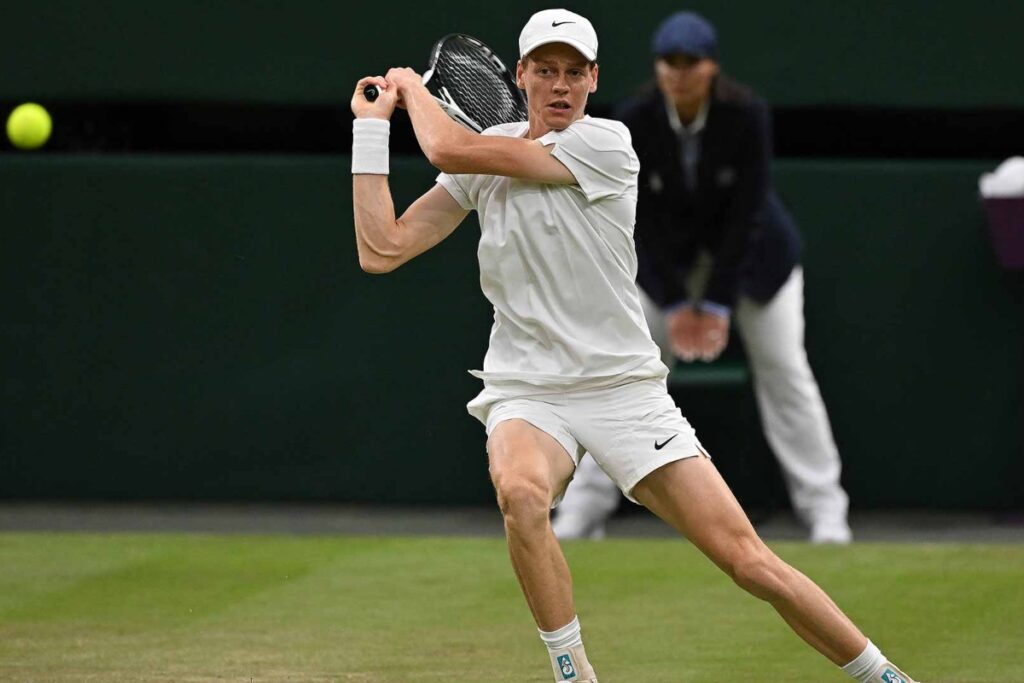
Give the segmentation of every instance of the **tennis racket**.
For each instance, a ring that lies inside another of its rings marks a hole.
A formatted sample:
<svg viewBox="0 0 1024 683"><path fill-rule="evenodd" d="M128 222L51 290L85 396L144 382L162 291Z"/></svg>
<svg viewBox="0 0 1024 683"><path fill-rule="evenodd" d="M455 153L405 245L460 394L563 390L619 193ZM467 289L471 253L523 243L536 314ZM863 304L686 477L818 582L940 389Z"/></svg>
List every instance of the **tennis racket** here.
<svg viewBox="0 0 1024 683"><path fill-rule="evenodd" d="M482 42L468 35L455 33L442 37L432 48L428 67L423 76L424 84L450 117L464 126L478 133L497 124L526 121L528 114L525 98L508 70L495 53ZM364 95L368 101L375 101L379 93L374 85L364 87Z"/></svg>

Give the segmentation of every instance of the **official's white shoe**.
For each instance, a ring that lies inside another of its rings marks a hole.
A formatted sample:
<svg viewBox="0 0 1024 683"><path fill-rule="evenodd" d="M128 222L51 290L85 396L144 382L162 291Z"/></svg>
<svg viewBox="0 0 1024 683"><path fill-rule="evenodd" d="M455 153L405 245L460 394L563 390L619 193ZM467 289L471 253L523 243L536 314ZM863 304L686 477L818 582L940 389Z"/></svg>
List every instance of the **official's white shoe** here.
<svg viewBox="0 0 1024 683"><path fill-rule="evenodd" d="M605 523L603 519L595 519L573 513L557 512L552 522L552 528L557 538L561 540L600 540L606 537Z"/></svg>
<svg viewBox="0 0 1024 683"><path fill-rule="evenodd" d="M580 646L550 653L554 673L556 682L579 683L599 683L596 675L586 656L584 649Z"/></svg>
<svg viewBox="0 0 1024 683"><path fill-rule="evenodd" d="M911 678L896 667L893 663L885 662L875 673L870 680L873 683L921 683Z"/></svg>
<svg viewBox="0 0 1024 683"><path fill-rule="evenodd" d="M809 541L813 544L831 544L846 545L851 543L853 539L851 530L845 519L820 519L814 521L811 526L811 531Z"/></svg>

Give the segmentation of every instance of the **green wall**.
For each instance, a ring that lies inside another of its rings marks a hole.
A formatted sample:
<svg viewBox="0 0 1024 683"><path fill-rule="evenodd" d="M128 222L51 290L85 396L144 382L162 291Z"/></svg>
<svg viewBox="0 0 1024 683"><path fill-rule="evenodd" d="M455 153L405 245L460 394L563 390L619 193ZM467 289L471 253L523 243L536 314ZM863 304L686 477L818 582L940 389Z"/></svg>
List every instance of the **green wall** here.
<svg viewBox="0 0 1024 683"><path fill-rule="evenodd" d="M463 409L478 387L465 369L480 366L491 314L478 290L473 217L442 245L389 276L369 276L357 266L351 222L348 158L1 156L0 161L0 378L0 497L280 498L477 504L490 501L482 429ZM1023 315L1012 287L994 264L976 197L975 179L988 163L791 162L779 164L778 182L807 235L808 346L842 447L850 493L857 506L1020 506ZM763 445L748 393L717 389L680 395L680 401L725 472L764 472ZM434 173L423 160L394 159L391 183L402 208L432 184ZM748 501L763 495L749 478L737 482Z"/></svg>
<svg viewBox="0 0 1024 683"><path fill-rule="evenodd" d="M942 503L962 505L1005 504L1024 505L1024 440L1024 280L1010 277L996 266L977 196L977 176L989 166L975 163L790 162L779 164L778 183L799 221L807 240L806 275L809 355L820 377L845 461L845 477L860 502L885 505Z"/></svg>
<svg viewBox="0 0 1024 683"><path fill-rule="evenodd" d="M276 498L471 503L490 501L481 428L463 410L478 385L464 370L480 365L491 318L477 287L474 218L439 248L385 278L362 274L353 253L348 158L4 155L0 155L0 497ZM1024 378L1021 281L1002 274L993 261L976 196L976 176L995 164L790 161L778 164L778 183L807 235L808 347L831 412L854 504L866 506L1022 507ZM327 0L146 2L52 0L6 6L0 26L0 101L192 101L346 105L355 79L397 64L422 68L432 41L451 30L476 34L512 63L519 27L540 1L511 6L463 2L415 3L361 9ZM1024 107L1019 26L1024 25L1024 2L995 0L974 7L922 1L826 3L698 0L689 4L719 24L725 68L781 106L828 105L964 108ZM676 395L744 502L763 503L779 491L763 484L774 472L746 388L681 389ZM683 6L661 0L639 5L602 0L578 7L594 21L602 40L599 103L616 102L649 76L648 35L661 18ZM395 159L391 183L401 206L432 185L434 173L421 159Z"/></svg>
<svg viewBox="0 0 1024 683"><path fill-rule="evenodd" d="M361 273L355 260L348 159L13 158L0 156L0 195L3 204L4 400L0 486L3 495L60 496L330 497L389 500L466 499L463 469L484 470L479 432L461 407L473 392L474 380L466 373L486 343L489 312L478 290L472 227L393 278L374 278ZM426 165L396 162L395 191L405 202L431 185L433 176Z"/></svg>
<svg viewBox="0 0 1024 683"><path fill-rule="evenodd" d="M517 33L531 12L551 5L533 0L515 5L461 1L400 3L385 6L322 0L271 1L267 0L156 0L142 3L132 0L49 0L6 4L0 26L0 100L194 100L346 104L357 78L400 65L423 69L430 45L443 34L457 31L475 35L491 45L507 62L515 62ZM717 2L713 1L628 3L603 0L573 6L593 20L601 39L602 82L595 101L614 102L651 75L647 44L653 28L668 14L684 7L704 12L720 28L724 65L735 75L753 84L776 105L839 104L941 107L1024 106L1020 26L1024 26L1024 4L1017 0L991 0L966 7L961 3L918 0L813 3L799 0Z"/></svg>

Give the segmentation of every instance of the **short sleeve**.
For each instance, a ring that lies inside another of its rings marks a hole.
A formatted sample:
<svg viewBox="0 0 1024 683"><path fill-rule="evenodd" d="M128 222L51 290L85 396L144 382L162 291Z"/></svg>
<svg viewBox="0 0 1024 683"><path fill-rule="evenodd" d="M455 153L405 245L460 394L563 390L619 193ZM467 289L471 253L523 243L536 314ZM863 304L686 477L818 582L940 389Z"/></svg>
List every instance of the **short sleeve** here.
<svg viewBox="0 0 1024 683"><path fill-rule="evenodd" d="M552 131L538 139L544 145L555 145L550 153L572 172L579 186L589 202L620 196L636 191L639 163L632 146L630 134L624 125L616 121L586 118L575 122L562 131Z"/></svg>
<svg viewBox="0 0 1024 683"><path fill-rule="evenodd" d="M471 198L468 188L464 186L464 181L467 176L459 176L441 172L436 178L436 182L446 189L461 208L470 211L477 209Z"/></svg>

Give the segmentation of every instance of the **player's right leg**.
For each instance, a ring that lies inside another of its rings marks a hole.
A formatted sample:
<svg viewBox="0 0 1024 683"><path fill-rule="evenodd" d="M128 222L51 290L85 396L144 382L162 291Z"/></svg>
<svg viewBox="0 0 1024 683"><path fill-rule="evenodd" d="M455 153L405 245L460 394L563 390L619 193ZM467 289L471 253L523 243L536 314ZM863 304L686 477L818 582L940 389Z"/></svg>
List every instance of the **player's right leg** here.
<svg viewBox="0 0 1024 683"><path fill-rule="evenodd" d="M495 427L487 442L490 473L504 521L511 559L525 596L539 628L546 631L554 630L570 622L575 616L569 570L549 524L549 512L552 502L560 495L575 469L573 460L553 437L522 419L511 419L502 422Z"/></svg>
<svg viewBox="0 0 1024 683"><path fill-rule="evenodd" d="M492 430L487 443L491 477L503 517L511 562L525 597L548 649L556 681L570 680L585 683L598 681L584 651L573 600L571 578L568 566L550 526L549 513L552 503L560 497L575 468L575 461L557 439L523 419L507 419L497 424Z"/></svg>

